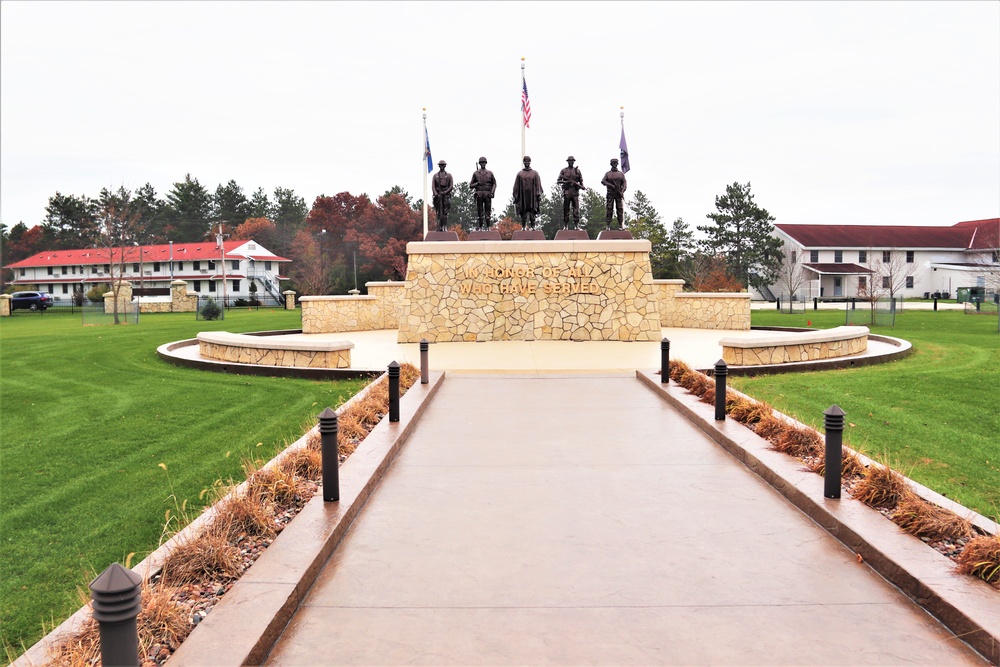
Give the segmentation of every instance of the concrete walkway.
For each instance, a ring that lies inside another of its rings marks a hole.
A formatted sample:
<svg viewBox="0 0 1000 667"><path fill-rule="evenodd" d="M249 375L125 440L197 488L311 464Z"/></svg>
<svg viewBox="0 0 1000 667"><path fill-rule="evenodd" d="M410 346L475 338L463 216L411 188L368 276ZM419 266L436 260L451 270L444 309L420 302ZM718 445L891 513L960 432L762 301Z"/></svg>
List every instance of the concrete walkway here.
<svg viewBox="0 0 1000 667"><path fill-rule="evenodd" d="M268 665L378 664L691 664L736 665L985 664L974 652L727 453L631 375L580 375L555 378L461 375L447 377L400 454L326 566L271 653Z"/></svg>

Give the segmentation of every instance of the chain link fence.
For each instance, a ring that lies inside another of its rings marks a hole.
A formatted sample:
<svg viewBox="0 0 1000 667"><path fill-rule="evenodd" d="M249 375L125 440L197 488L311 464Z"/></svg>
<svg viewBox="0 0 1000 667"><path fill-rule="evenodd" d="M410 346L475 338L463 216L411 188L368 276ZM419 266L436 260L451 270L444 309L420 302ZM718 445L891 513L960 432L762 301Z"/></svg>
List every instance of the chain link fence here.
<svg viewBox="0 0 1000 667"><path fill-rule="evenodd" d="M93 303L85 299L79 309L82 314L82 325L88 326L111 325L115 324L115 312L105 312L105 303ZM139 305L136 301L120 308L118 314L118 323L139 324Z"/></svg>

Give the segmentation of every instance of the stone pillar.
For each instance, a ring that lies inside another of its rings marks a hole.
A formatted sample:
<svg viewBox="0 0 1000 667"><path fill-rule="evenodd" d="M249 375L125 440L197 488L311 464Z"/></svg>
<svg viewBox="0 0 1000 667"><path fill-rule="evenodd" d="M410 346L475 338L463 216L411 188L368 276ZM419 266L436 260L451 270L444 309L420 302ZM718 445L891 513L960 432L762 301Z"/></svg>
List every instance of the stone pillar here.
<svg viewBox="0 0 1000 667"><path fill-rule="evenodd" d="M127 281L119 281L118 310L119 313L124 313L127 307L131 303L132 297L132 284ZM113 303L114 297L114 289L104 294L104 310L105 314L110 314L114 313L114 307Z"/></svg>
<svg viewBox="0 0 1000 667"><path fill-rule="evenodd" d="M179 279L170 282L171 295L171 312L194 312L197 308L197 295L188 295L186 288L187 282Z"/></svg>
<svg viewBox="0 0 1000 667"><path fill-rule="evenodd" d="M7 294L0 294L0 317L6 317L11 315L11 301L12 297Z"/></svg>
<svg viewBox="0 0 1000 667"><path fill-rule="evenodd" d="M295 292L291 290L287 290L283 292L285 299L285 310L295 310Z"/></svg>

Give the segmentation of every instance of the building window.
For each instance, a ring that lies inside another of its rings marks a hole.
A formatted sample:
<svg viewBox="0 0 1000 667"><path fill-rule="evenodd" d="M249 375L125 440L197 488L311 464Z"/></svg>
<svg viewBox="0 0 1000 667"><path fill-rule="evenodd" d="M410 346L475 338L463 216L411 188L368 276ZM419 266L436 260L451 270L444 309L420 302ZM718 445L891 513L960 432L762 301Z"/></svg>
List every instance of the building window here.
<svg viewBox="0 0 1000 667"><path fill-rule="evenodd" d="M23 268L22 267L19 271L20 278L25 276L25 269Z"/></svg>
<svg viewBox="0 0 1000 667"><path fill-rule="evenodd" d="M193 261L193 270L200 270L200 261Z"/></svg>
<svg viewBox="0 0 1000 667"><path fill-rule="evenodd" d="M67 284L64 284L60 287L62 287L62 294L68 294L68 286Z"/></svg>
<svg viewBox="0 0 1000 667"><path fill-rule="evenodd" d="M216 281L212 280L208 281L208 291L211 292L215 292L216 290Z"/></svg>
<svg viewBox="0 0 1000 667"><path fill-rule="evenodd" d="M882 279L882 288L886 289L890 288L890 278L887 276L883 276Z"/></svg>
<svg viewBox="0 0 1000 667"><path fill-rule="evenodd" d="M180 261L178 262L177 263L177 269L178 271L182 271L183 269L183 264L185 264L181 261Z"/></svg>
<svg viewBox="0 0 1000 667"><path fill-rule="evenodd" d="M61 274L63 275L67 275L68 273L68 268L70 268L66 266L62 266L61 269Z"/></svg>
<svg viewBox="0 0 1000 667"><path fill-rule="evenodd" d="M133 263L132 265L132 269L133 273L139 273L140 269L138 263Z"/></svg>
<svg viewBox="0 0 1000 667"><path fill-rule="evenodd" d="M161 270L161 266L160 262L154 262L153 265L153 271L156 272L160 272Z"/></svg>
<svg viewBox="0 0 1000 667"><path fill-rule="evenodd" d="M859 254L858 259L859 263L867 263L867 251L861 250L863 251L859 251Z"/></svg>
<svg viewBox="0 0 1000 667"><path fill-rule="evenodd" d="M269 261L265 261L265 267L264 265L265 271L271 271L271 262Z"/></svg>
<svg viewBox="0 0 1000 667"><path fill-rule="evenodd" d="M234 292L239 292L240 290L240 280L233 280L232 283L232 288Z"/></svg>
<svg viewBox="0 0 1000 667"><path fill-rule="evenodd" d="M240 261L238 260L232 260L231 263L231 269L234 270L239 270L240 266Z"/></svg>
<svg viewBox="0 0 1000 667"><path fill-rule="evenodd" d="M843 263L843 251L841 250L837 250L835 251L834 252L834 262L837 263Z"/></svg>
<svg viewBox="0 0 1000 667"><path fill-rule="evenodd" d="M193 289L196 293L201 291L201 282L200 280L197 280L193 281Z"/></svg>
<svg viewBox="0 0 1000 667"><path fill-rule="evenodd" d="M891 261L891 252L889 251L882 251L882 262L887 263Z"/></svg>
<svg viewBox="0 0 1000 667"><path fill-rule="evenodd" d="M104 272L110 273L110 266L111 265L108 264L104 265Z"/></svg>
<svg viewBox="0 0 1000 667"><path fill-rule="evenodd" d="M864 291L867 287L867 276L858 276L858 287L859 291Z"/></svg>
<svg viewBox="0 0 1000 667"><path fill-rule="evenodd" d="M1000 263L1000 251L993 251L992 254L992 262L995 263Z"/></svg>
<svg viewBox="0 0 1000 667"><path fill-rule="evenodd" d="M913 288L914 286L914 277L912 276L908 276L907 275L905 284L906 288Z"/></svg>
<svg viewBox="0 0 1000 667"><path fill-rule="evenodd" d="M49 266L51 267L47 267L47 275L53 275L53 267Z"/></svg>
<svg viewBox="0 0 1000 667"><path fill-rule="evenodd" d="M811 263L815 263L819 261L819 251L817 250L811 250L810 253L810 261Z"/></svg>
<svg viewBox="0 0 1000 667"><path fill-rule="evenodd" d="M208 270L215 270L216 266L214 261L208 261L207 266Z"/></svg>
<svg viewBox="0 0 1000 667"><path fill-rule="evenodd" d="M906 251L906 263L914 263L914 251Z"/></svg>

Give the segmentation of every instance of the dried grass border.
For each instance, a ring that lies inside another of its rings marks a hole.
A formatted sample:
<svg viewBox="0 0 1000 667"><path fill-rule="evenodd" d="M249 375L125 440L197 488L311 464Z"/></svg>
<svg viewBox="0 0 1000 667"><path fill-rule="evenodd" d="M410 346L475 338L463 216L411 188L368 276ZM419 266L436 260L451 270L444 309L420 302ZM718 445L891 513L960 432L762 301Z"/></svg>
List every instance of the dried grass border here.
<svg viewBox="0 0 1000 667"><path fill-rule="evenodd" d="M904 478L886 463L875 462L866 466L856 452L844 447L841 471L842 482L849 487L852 496L874 508L882 510L904 531L928 541L943 540L965 540L977 532L969 521L948 510L920 498ZM821 475L825 473L825 449L823 437L813 429L790 423L779 417L769 405L738 393L727 390L726 413L769 442L770 448L804 460L808 469ZM979 535L959 545L956 560L958 571L996 584L1000 583L1000 535ZM714 403L714 380L680 361L670 361L668 377L703 402Z"/></svg>
<svg viewBox="0 0 1000 667"><path fill-rule="evenodd" d="M280 455L267 464L255 459L245 459L242 466L247 480L239 485L213 485L209 492L215 501L205 512L213 514L199 530L172 546L158 571L149 573L142 583L142 609L137 620L141 665L162 665L195 627L188 610L178 599L184 587L220 581L233 582L245 571L239 545L248 538L267 538L267 544L284 527L275 519L278 508L292 508L296 513L316 492L322 469L319 429L313 426L304 438L306 446ZM384 375L368 388L361 398L350 400L338 409L340 461L346 460L364 438L388 413L388 378ZM98 624L89 616L77 630L60 639L52 648L47 666L92 667L101 664ZM400 394L405 393L420 377L420 370L411 364L401 364L400 369ZM165 536L176 535L184 530L168 512ZM81 590L81 602L89 607L89 594Z"/></svg>

